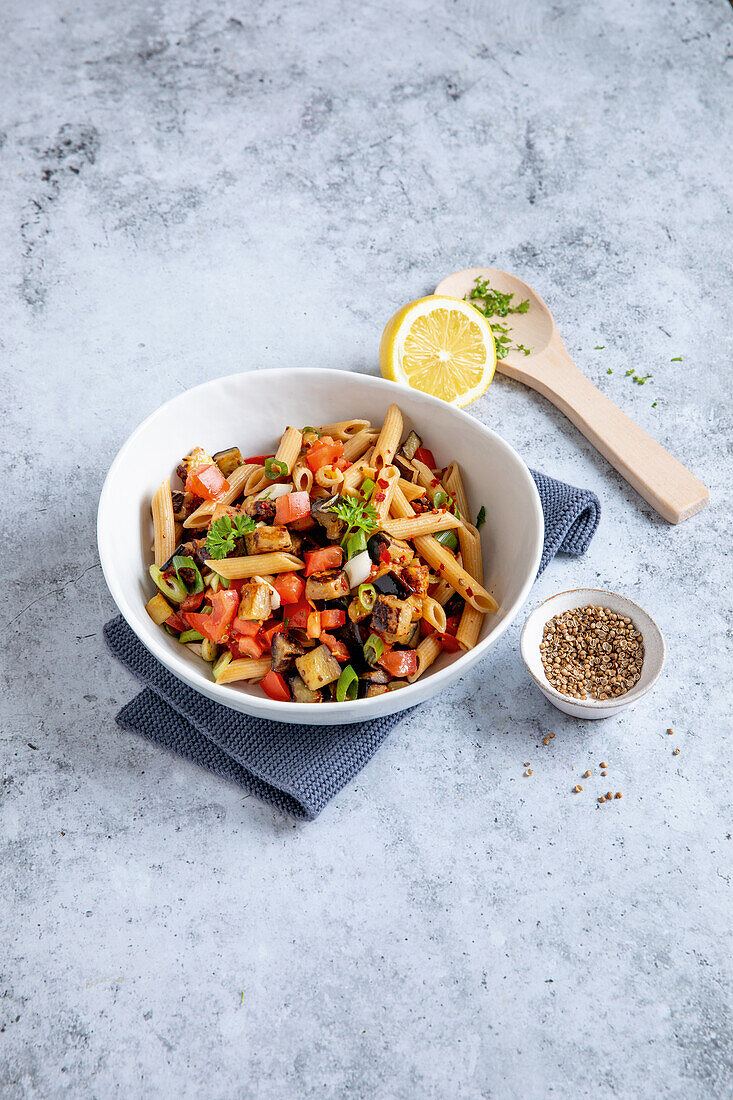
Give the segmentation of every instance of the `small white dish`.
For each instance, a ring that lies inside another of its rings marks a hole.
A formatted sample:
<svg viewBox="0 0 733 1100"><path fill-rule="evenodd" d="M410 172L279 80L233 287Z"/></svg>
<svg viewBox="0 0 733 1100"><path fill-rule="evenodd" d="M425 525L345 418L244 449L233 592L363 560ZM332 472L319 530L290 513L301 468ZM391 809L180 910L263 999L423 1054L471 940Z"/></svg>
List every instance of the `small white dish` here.
<svg viewBox="0 0 733 1100"><path fill-rule="evenodd" d="M325 725L363 721L401 711L440 693L482 659L518 615L535 579L542 551L544 525L540 499L527 466L507 442L466 413L424 393L377 378L354 373L303 367L243 373L206 382L171 399L145 420L122 446L107 475L98 510L98 547L105 579L117 606L142 643L175 676L201 694L236 711L284 722ZM163 478L169 476L179 459L197 444L216 450L236 443L247 454L266 453L287 425L332 423L349 417L366 417L379 425L391 401L400 404L407 432L413 426L432 448L440 465L456 460L461 467L469 503L474 514L485 505L487 522L480 530L487 587L499 602L499 612L485 616L476 647L467 653L443 653L423 678L404 688L367 699L319 704L271 701L257 685L215 683L208 666L153 623L144 607L153 592L147 571L152 537L150 498Z"/></svg>
<svg viewBox="0 0 733 1100"><path fill-rule="evenodd" d="M520 643L520 651L528 672L544 696L558 709L572 716L587 719L601 719L610 717L633 705L651 689L661 674L665 659L665 643L660 629L648 613L637 604L622 595L599 589L577 589L560 593L546 600L529 615L522 632ZM640 677L634 687L625 694L609 700L581 699L570 698L557 691L548 681L541 659L540 646L545 624L552 618L569 610L589 606L603 607L629 618L643 636L644 658Z"/></svg>

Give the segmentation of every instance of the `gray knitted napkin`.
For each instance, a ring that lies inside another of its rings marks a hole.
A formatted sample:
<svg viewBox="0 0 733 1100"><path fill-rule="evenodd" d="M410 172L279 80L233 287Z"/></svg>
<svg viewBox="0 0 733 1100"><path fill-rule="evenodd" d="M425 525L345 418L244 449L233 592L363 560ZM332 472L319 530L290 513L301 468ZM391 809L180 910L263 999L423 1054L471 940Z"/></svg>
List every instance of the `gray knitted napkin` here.
<svg viewBox="0 0 733 1100"><path fill-rule="evenodd" d="M106 624L103 634L112 652L146 687L118 713L116 723L208 769L298 820L313 820L333 796L357 775L406 712L352 725L328 726L291 725L247 716L209 700L178 680L149 653L120 615ZM532 471L542 504L545 523L544 545L539 574L559 550L576 556L585 553L600 519L600 504L596 495Z"/></svg>

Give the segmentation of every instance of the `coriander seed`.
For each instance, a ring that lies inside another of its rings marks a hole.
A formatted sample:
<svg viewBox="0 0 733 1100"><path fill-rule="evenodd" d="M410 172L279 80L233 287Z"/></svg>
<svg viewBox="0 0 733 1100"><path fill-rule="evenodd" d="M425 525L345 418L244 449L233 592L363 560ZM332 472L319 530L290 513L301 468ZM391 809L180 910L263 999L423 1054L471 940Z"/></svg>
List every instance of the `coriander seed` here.
<svg viewBox="0 0 733 1100"><path fill-rule="evenodd" d="M568 697L583 699L589 697L599 700L614 699L626 693L640 678L644 655L643 638L629 617L616 614L608 609L590 605L569 610L549 620L545 625L540 646L540 655L545 673L551 686Z"/></svg>

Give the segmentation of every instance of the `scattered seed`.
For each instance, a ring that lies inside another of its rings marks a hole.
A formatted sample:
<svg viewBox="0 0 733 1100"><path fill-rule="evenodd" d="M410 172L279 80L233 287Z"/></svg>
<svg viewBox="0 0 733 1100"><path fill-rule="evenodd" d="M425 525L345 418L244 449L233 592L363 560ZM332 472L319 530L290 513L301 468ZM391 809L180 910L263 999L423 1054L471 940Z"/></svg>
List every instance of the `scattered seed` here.
<svg viewBox="0 0 733 1100"><path fill-rule="evenodd" d="M615 799L621 799L623 796L622 792L619 791L615 793Z"/></svg>
<svg viewBox="0 0 733 1100"><path fill-rule="evenodd" d="M542 743L544 747L548 745L550 741L549 737L546 737L542 739Z"/></svg>
<svg viewBox="0 0 733 1100"><path fill-rule="evenodd" d="M606 799L606 797L602 795L598 797L597 801L600 803L605 803Z"/></svg>
<svg viewBox="0 0 733 1100"><path fill-rule="evenodd" d="M607 772L608 771L604 770L601 773L602 778L607 776Z"/></svg>
<svg viewBox="0 0 733 1100"><path fill-rule="evenodd" d="M544 670L550 684L564 695L575 698L613 699L626 693L639 680L644 657L643 637L629 618L602 607L590 605L569 610L545 623L540 650Z"/></svg>
<svg viewBox="0 0 733 1100"><path fill-rule="evenodd" d="M530 762L525 762L524 765L525 769L526 768L530 767Z"/></svg>
<svg viewBox="0 0 733 1100"><path fill-rule="evenodd" d="M530 768L527 768L524 773L525 776L532 776L533 772Z"/></svg>
<svg viewBox="0 0 733 1100"><path fill-rule="evenodd" d="M600 766L600 768L604 769L608 768L608 764L605 762L601 762L599 766Z"/></svg>
<svg viewBox="0 0 733 1100"><path fill-rule="evenodd" d="M583 774L583 778L587 778L591 777L591 772L592 771L588 770Z"/></svg>
<svg viewBox="0 0 733 1100"><path fill-rule="evenodd" d="M579 784L573 787L573 793L579 793L583 791L583 787Z"/></svg>
<svg viewBox="0 0 733 1100"><path fill-rule="evenodd" d="M556 735L553 733L551 733L547 735L549 739L554 739Z"/></svg>
<svg viewBox="0 0 733 1100"><path fill-rule="evenodd" d="M669 735L673 735L674 734L674 730L672 728L668 728L665 732Z"/></svg>
<svg viewBox="0 0 733 1100"><path fill-rule="evenodd" d="M679 748L675 748L673 751L672 755L675 756L679 755L680 754L680 750Z"/></svg>
<svg viewBox="0 0 733 1100"><path fill-rule="evenodd" d="M609 792L606 792L606 800L612 800L613 798L613 794L611 791L607 791Z"/></svg>

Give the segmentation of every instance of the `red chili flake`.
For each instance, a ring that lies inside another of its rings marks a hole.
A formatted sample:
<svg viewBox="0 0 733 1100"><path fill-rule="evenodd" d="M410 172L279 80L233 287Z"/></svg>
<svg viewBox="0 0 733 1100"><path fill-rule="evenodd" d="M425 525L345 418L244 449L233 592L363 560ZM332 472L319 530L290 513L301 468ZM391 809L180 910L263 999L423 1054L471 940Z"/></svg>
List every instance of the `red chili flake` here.
<svg viewBox="0 0 733 1100"><path fill-rule="evenodd" d="M431 483L432 486L440 485L438 479L433 477Z"/></svg>
<svg viewBox="0 0 733 1100"><path fill-rule="evenodd" d="M443 563L439 563L438 567L437 568L437 572L440 573L444 571L445 567Z"/></svg>
<svg viewBox="0 0 733 1100"><path fill-rule="evenodd" d="M380 550L379 556L380 560L383 564L387 564L391 563L391 560L389 552L386 548Z"/></svg>
<svg viewBox="0 0 733 1100"><path fill-rule="evenodd" d="M375 495L375 500L378 502L383 502L386 498L386 494L383 492Z"/></svg>
<svg viewBox="0 0 733 1100"><path fill-rule="evenodd" d="M466 592L469 597L472 597L474 593L472 588L468 587L467 586L466 591Z"/></svg>
<svg viewBox="0 0 733 1100"><path fill-rule="evenodd" d="M386 489L389 487L389 483L387 480L379 479L378 478L377 484L379 488Z"/></svg>

